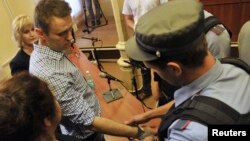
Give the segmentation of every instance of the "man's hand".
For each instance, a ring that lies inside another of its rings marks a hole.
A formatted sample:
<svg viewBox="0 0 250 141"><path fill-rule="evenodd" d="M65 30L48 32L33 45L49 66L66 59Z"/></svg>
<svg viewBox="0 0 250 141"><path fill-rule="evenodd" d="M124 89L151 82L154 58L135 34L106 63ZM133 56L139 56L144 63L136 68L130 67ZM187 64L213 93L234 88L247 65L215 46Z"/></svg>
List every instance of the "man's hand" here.
<svg viewBox="0 0 250 141"><path fill-rule="evenodd" d="M143 114L139 114L132 117L126 121L124 123L128 125L136 125L144 123L150 120L150 119L147 118L145 113L141 113Z"/></svg>
<svg viewBox="0 0 250 141"><path fill-rule="evenodd" d="M159 141L159 139L155 136L149 136L145 138L141 141Z"/></svg>

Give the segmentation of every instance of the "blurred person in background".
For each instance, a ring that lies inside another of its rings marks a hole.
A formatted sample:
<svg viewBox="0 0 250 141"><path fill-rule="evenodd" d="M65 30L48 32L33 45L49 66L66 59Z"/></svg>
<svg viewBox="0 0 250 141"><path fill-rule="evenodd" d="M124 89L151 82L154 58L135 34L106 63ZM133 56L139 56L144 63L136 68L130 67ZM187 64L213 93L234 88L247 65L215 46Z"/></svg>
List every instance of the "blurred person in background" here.
<svg viewBox="0 0 250 141"><path fill-rule="evenodd" d="M31 17L27 15L19 15L13 20L12 25L13 36L16 42L17 42L17 46L20 48L16 55L15 56L11 61L10 64L11 74L13 75L19 72L24 70L28 71L29 69L29 64L30 56L33 50L33 43L38 40L38 36L36 34L34 30L34 26L33 21Z"/></svg>
<svg viewBox="0 0 250 141"><path fill-rule="evenodd" d="M135 29L136 24L139 18L153 8L161 4L159 0L124 0L123 8L122 13L124 16L125 22L128 27L134 31ZM144 92L139 95L139 99L142 100L152 95L151 78L151 71L150 69L145 67L143 63L139 61L137 61L130 59L130 61L134 62L144 67L146 69L141 69L142 78L143 82L142 92Z"/></svg>

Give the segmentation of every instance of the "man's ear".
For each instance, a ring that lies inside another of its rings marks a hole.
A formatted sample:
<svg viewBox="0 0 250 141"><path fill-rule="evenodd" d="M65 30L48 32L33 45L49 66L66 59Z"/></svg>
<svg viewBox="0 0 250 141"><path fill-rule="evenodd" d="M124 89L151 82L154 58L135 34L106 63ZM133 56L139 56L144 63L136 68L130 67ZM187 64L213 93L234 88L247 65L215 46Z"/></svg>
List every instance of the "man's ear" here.
<svg viewBox="0 0 250 141"><path fill-rule="evenodd" d="M44 119L44 125L47 127L52 126L52 123L51 118L47 117Z"/></svg>
<svg viewBox="0 0 250 141"><path fill-rule="evenodd" d="M44 39L45 37L45 33L39 28L35 28L35 31L39 38Z"/></svg>
<svg viewBox="0 0 250 141"><path fill-rule="evenodd" d="M175 74L176 76L180 76L181 75L183 71L181 66L179 66L181 65L175 62L168 62L167 64L168 70Z"/></svg>

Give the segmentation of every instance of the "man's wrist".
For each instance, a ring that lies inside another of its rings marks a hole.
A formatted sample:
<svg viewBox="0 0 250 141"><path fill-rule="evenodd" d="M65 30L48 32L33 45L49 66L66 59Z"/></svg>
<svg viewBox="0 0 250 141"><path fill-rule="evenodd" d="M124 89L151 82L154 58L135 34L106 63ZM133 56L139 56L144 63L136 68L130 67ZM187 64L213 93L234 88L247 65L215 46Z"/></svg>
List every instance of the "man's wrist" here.
<svg viewBox="0 0 250 141"><path fill-rule="evenodd" d="M150 136L151 136L153 135L148 132L145 132L145 131L142 127L138 126L136 126L137 130L137 133L135 137L133 137L127 138L131 141L132 141L136 138L140 140L142 140L147 137Z"/></svg>
<svg viewBox="0 0 250 141"><path fill-rule="evenodd" d="M147 137L153 135L148 132L145 132L145 130L139 126L137 126L138 131L137 134L136 138L139 138L137 139L142 140Z"/></svg>
<svg viewBox="0 0 250 141"><path fill-rule="evenodd" d="M133 137L131 137L127 138L131 141L133 141L135 138L140 139L140 135L141 136L145 133L144 129L140 128L142 127L136 126L137 130L137 132L135 136ZM134 128L135 128L135 127L134 126Z"/></svg>
<svg viewBox="0 0 250 141"><path fill-rule="evenodd" d="M137 126L137 133L136 138L140 139L141 135L142 137L145 132L144 129L139 126Z"/></svg>

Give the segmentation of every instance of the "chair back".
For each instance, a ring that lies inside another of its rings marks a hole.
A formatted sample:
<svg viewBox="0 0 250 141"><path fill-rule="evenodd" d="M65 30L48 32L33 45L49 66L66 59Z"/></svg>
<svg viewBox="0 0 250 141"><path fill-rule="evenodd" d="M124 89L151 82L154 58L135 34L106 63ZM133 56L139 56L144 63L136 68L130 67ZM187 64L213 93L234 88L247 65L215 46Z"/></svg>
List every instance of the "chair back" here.
<svg viewBox="0 0 250 141"><path fill-rule="evenodd" d="M249 21L245 23L241 28L240 33L239 31L238 41L239 57L249 65L250 65L250 21Z"/></svg>

